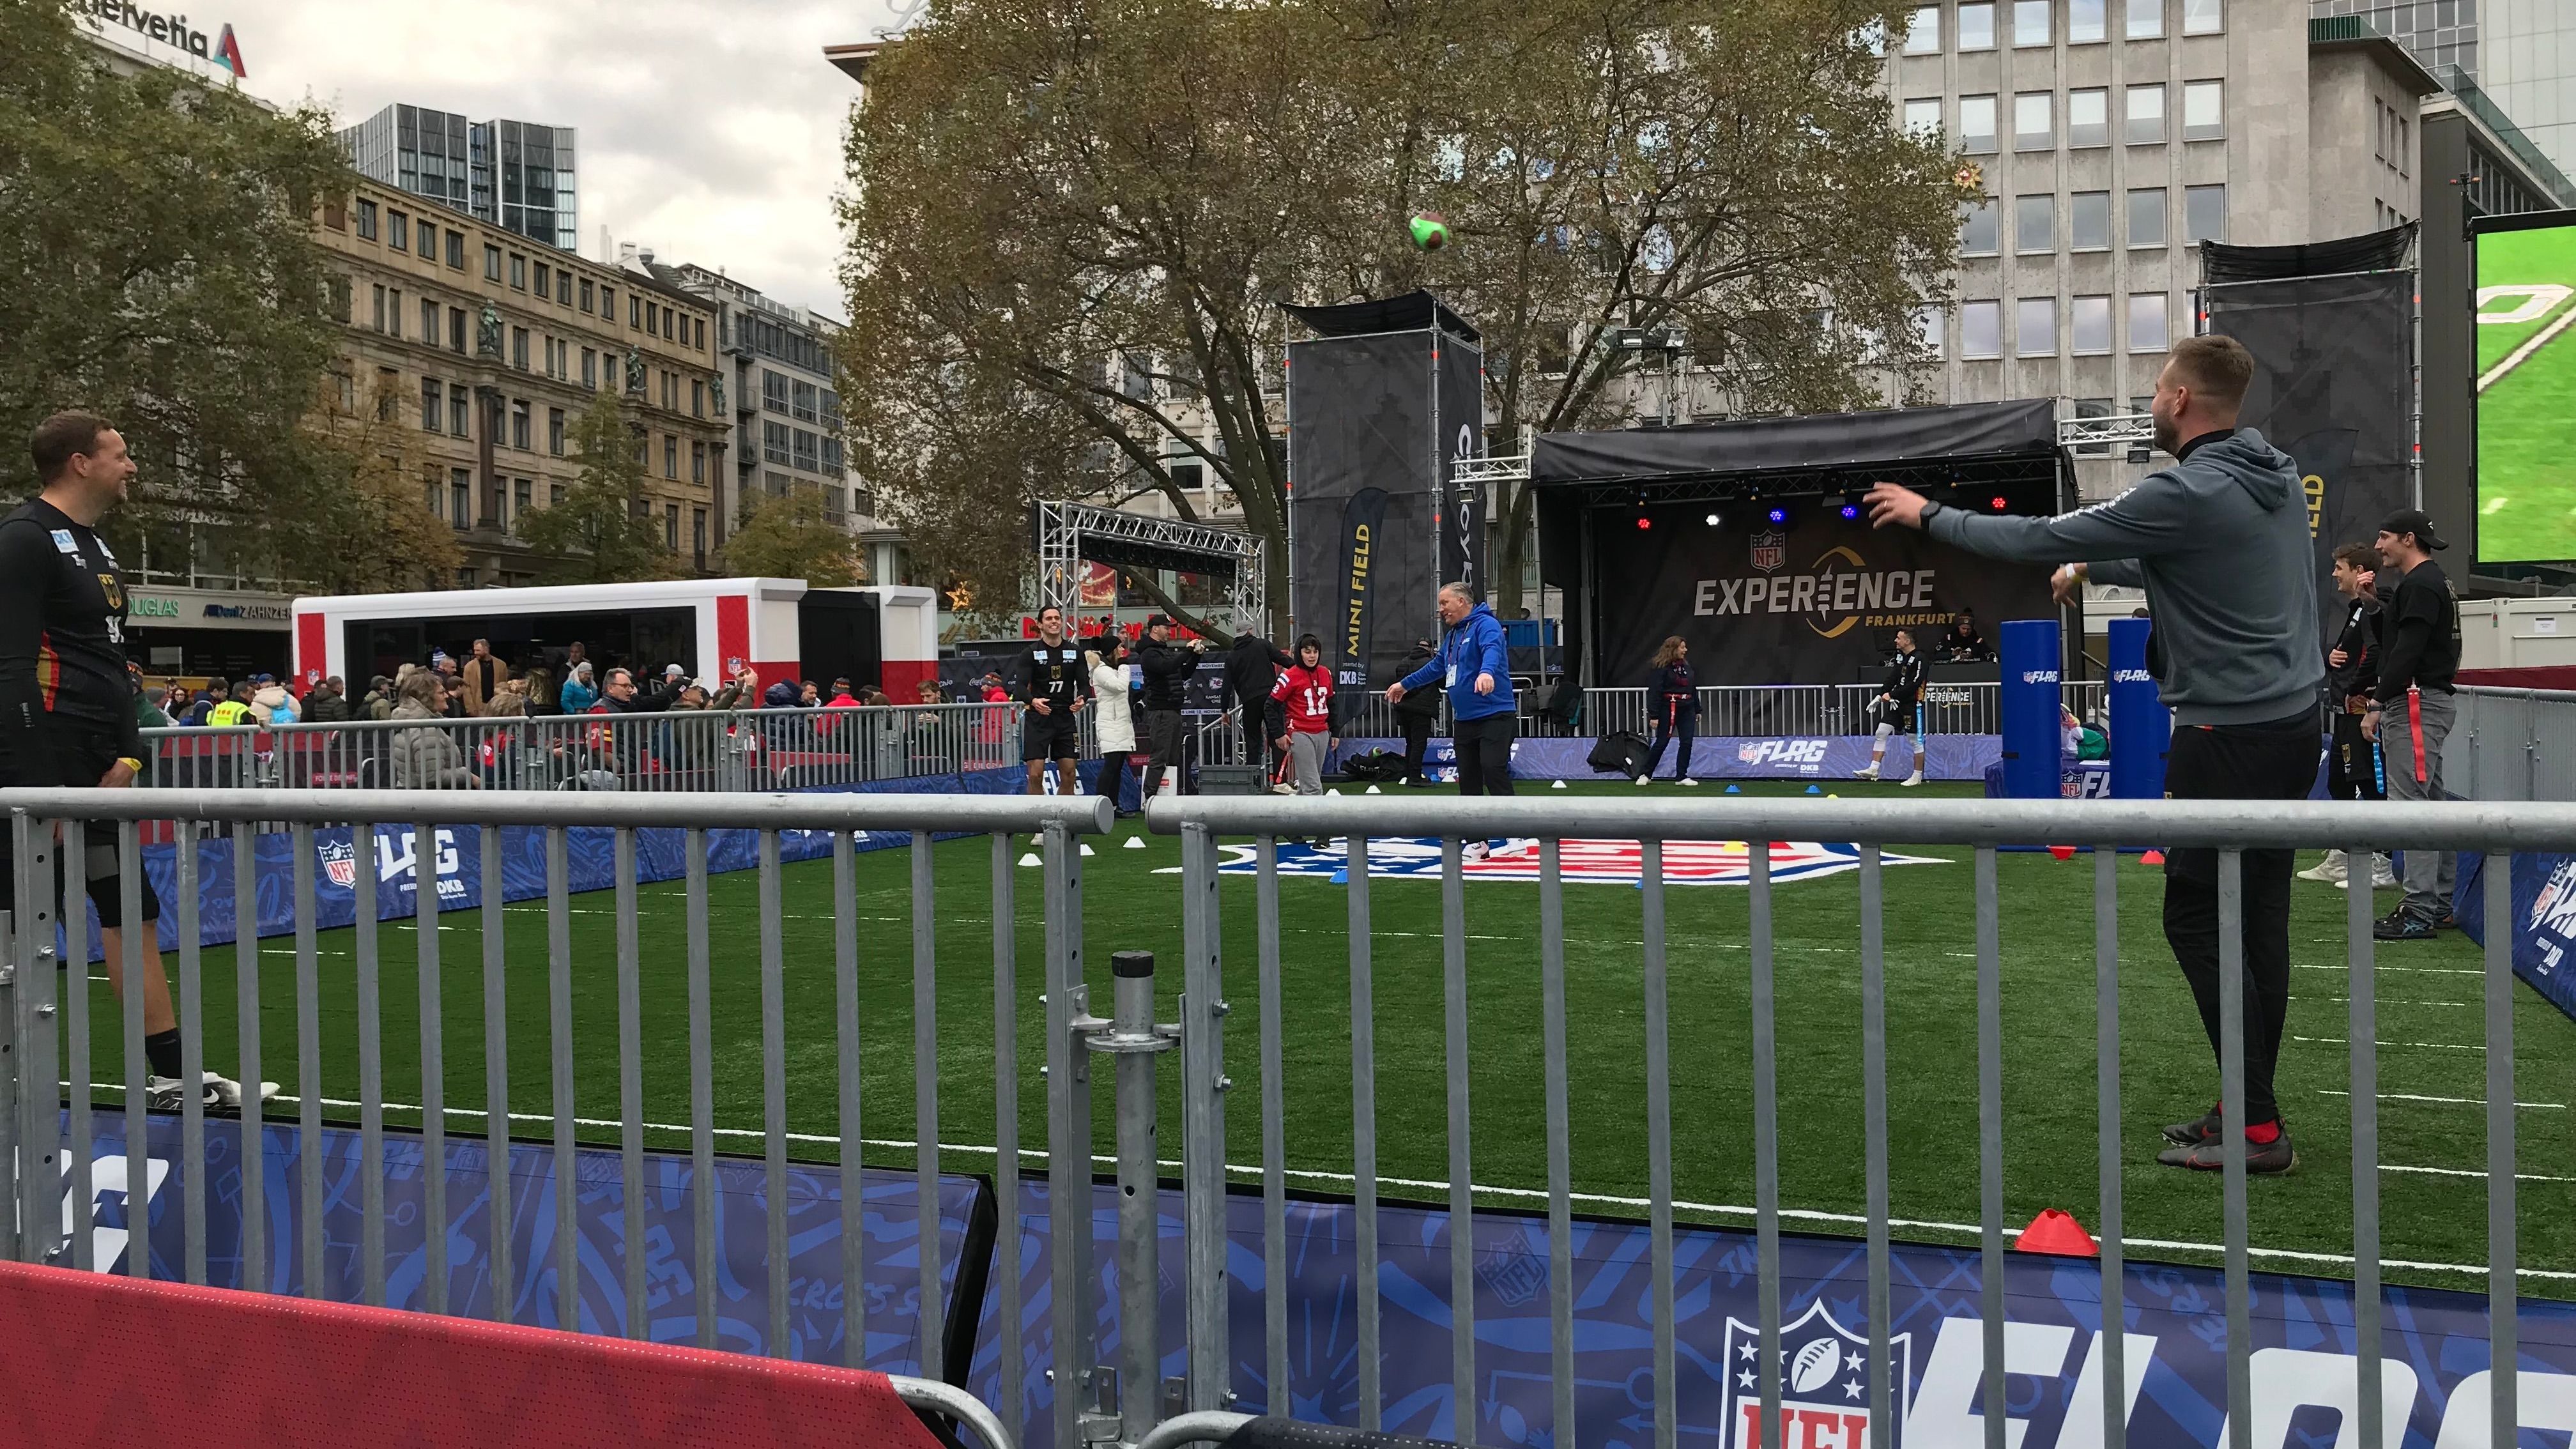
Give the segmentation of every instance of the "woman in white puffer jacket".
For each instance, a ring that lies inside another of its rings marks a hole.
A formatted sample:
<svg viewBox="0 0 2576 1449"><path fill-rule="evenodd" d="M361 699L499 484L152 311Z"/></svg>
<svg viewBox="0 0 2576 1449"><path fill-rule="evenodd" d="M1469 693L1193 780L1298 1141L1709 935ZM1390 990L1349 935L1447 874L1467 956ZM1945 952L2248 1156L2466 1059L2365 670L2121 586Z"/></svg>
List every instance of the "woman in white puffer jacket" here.
<svg viewBox="0 0 2576 1449"><path fill-rule="evenodd" d="M1121 816L1131 813L1120 805L1133 753L1137 747L1125 641L1112 637L1103 641L1105 649L1087 651L1085 656L1095 697L1095 726L1101 753L1096 793L1110 800Z"/></svg>

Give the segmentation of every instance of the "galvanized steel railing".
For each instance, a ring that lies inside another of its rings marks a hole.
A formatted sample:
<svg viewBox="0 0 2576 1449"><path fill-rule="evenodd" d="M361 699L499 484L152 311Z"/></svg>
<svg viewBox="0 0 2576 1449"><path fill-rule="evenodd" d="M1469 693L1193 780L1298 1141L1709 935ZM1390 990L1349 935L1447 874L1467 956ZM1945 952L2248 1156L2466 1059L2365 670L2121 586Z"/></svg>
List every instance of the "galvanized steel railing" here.
<svg viewBox="0 0 2576 1449"><path fill-rule="evenodd" d="M2445 785L2466 798L2488 801L2576 801L2576 691L2464 686L2456 694L2458 712L2445 753Z"/></svg>

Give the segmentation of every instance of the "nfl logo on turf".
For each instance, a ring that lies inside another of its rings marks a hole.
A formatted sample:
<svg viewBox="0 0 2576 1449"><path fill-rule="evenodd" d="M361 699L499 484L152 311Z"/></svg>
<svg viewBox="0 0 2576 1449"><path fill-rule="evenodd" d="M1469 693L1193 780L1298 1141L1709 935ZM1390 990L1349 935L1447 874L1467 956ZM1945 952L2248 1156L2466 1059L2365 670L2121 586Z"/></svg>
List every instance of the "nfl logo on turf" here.
<svg viewBox="0 0 2576 1449"><path fill-rule="evenodd" d="M1785 534L1776 530L1754 534L1751 539L1751 562L1753 567L1766 573L1778 570L1785 562Z"/></svg>
<svg viewBox="0 0 2576 1449"><path fill-rule="evenodd" d="M1760 1328L1729 1318L1724 1338L1726 1367L1722 1420L1727 1426L1727 1449L1868 1449L1871 1422L1867 1339L1842 1328L1820 1300L1782 1330L1781 1446L1765 1446L1761 1425ZM1892 1414L1889 1437L1891 1449L1904 1449L1903 1408L1909 1385L1911 1333L1895 1335L1888 1344Z"/></svg>
<svg viewBox="0 0 2576 1449"><path fill-rule="evenodd" d="M316 855L323 867L326 878L336 887L345 889L353 888L356 875L356 862L354 848L350 842L323 840L316 843Z"/></svg>

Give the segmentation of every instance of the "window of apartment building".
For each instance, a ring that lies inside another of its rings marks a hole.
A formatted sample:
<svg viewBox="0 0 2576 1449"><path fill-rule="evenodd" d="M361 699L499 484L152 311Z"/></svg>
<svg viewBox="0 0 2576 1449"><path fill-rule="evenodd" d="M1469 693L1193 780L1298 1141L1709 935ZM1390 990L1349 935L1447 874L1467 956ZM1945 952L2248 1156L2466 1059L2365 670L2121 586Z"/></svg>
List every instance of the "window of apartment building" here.
<svg viewBox="0 0 2576 1449"><path fill-rule="evenodd" d="M821 471L831 477L841 477L845 474L844 446L841 440L827 436L821 441Z"/></svg>
<svg viewBox="0 0 2576 1449"><path fill-rule="evenodd" d="M664 475L667 479L676 480L678 476L678 439L676 435L664 434Z"/></svg>
<svg viewBox="0 0 2576 1449"><path fill-rule="evenodd" d="M514 480L513 518L523 521L533 508L533 480L521 478Z"/></svg>
<svg viewBox="0 0 2576 1449"><path fill-rule="evenodd" d="M462 308L448 308L450 350L463 355L467 350L467 337L466 314Z"/></svg>
<svg viewBox="0 0 2576 1449"><path fill-rule="evenodd" d="M410 249L409 218L406 213L389 209L386 215L386 241L391 250L407 253Z"/></svg>
<svg viewBox="0 0 2576 1449"><path fill-rule="evenodd" d="M458 382L449 385L450 428L449 433L462 439L470 433L471 415L469 388L465 383Z"/></svg>
<svg viewBox="0 0 2576 1449"><path fill-rule="evenodd" d="M2124 140L2131 145L2158 144L2165 140L2165 87L2159 84L2129 86L2126 91Z"/></svg>
<svg viewBox="0 0 2576 1449"><path fill-rule="evenodd" d="M844 426L840 397L836 391L827 388L820 392L820 421L829 430L837 432Z"/></svg>
<svg viewBox="0 0 2576 1449"><path fill-rule="evenodd" d="M615 313L615 290L603 284L600 290L599 316L613 324Z"/></svg>
<svg viewBox="0 0 2576 1449"><path fill-rule="evenodd" d="M2186 243L2195 243L2202 240L2226 241L2226 187L2222 184L2186 187Z"/></svg>
<svg viewBox="0 0 2576 1449"><path fill-rule="evenodd" d="M786 424L775 420L763 419L763 457L766 462L787 465L791 460L791 428Z"/></svg>
<svg viewBox="0 0 2576 1449"><path fill-rule="evenodd" d="M2069 312L2070 351L2077 355L2109 353L2112 349L2111 299L2108 295L2080 296L2071 298Z"/></svg>
<svg viewBox="0 0 2576 1449"><path fill-rule="evenodd" d="M655 331L659 312L658 304L647 299L642 305L642 328L649 335Z"/></svg>
<svg viewBox="0 0 2576 1449"><path fill-rule="evenodd" d="M666 547L670 550L676 552L679 546L679 520L680 508L677 503L665 505Z"/></svg>
<svg viewBox="0 0 2576 1449"><path fill-rule="evenodd" d="M2224 135L2222 81L2213 79L2186 82L2183 89L2182 137L2186 141L2222 139Z"/></svg>
<svg viewBox="0 0 2576 1449"><path fill-rule="evenodd" d="M512 352L513 364L518 370L525 371L529 370L529 333L525 327L513 327L512 332Z"/></svg>
<svg viewBox="0 0 2576 1449"><path fill-rule="evenodd" d="M497 283L502 280L502 253L499 246L487 243L484 248L484 275L486 280Z"/></svg>
<svg viewBox="0 0 2576 1449"><path fill-rule="evenodd" d="M1987 0L1973 0L1973 3L1960 3L1956 9L1957 49L1963 51L1993 50L1995 42L1995 6Z"/></svg>
<svg viewBox="0 0 2576 1449"><path fill-rule="evenodd" d="M701 484L706 483L707 444L703 441L691 441L691 482Z"/></svg>
<svg viewBox="0 0 2576 1449"><path fill-rule="evenodd" d="M1916 5L1911 12L1902 48L1904 54L1912 55L1935 54L1940 50L1941 7L1937 5Z"/></svg>
<svg viewBox="0 0 2576 1449"><path fill-rule="evenodd" d="M2111 399L2077 399L2074 405L2074 417L2079 420L2107 420L2111 415ZM2073 450L2078 456L2100 456L2109 454L2110 446L2106 441L2077 443Z"/></svg>
<svg viewBox="0 0 2576 1449"><path fill-rule="evenodd" d="M2000 303L1992 300L1964 302L1960 308L1960 357L1970 359L1993 358L2000 356Z"/></svg>
<svg viewBox="0 0 2576 1449"><path fill-rule="evenodd" d="M2108 192L2077 192L2069 197L2068 220L2068 245L2071 250L2104 250L2110 247L2110 196Z"/></svg>
<svg viewBox="0 0 2576 1449"><path fill-rule="evenodd" d="M2108 90L2100 88L2069 90L2067 97L2067 144L2072 148L2102 147L2109 145L2108 108Z"/></svg>
<svg viewBox="0 0 2576 1449"><path fill-rule="evenodd" d="M386 288L379 284L372 287L372 328L380 333L386 330Z"/></svg>
<svg viewBox="0 0 2576 1449"><path fill-rule="evenodd" d="M695 554L702 564L708 547L707 509L701 507L692 509L693 546Z"/></svg>
<svg viewBox="0 0 2576 1449"><path fill-rule="evenodd" d="M440 470L435 464L424 469L425 507L430 516L443 521L445 516L445 490Z"/></svg>
<svg viewBox="0 0 2576 1449"><path fill-rule="evenodd" d="M495 511L493 522L506 533L512 531L512 524L510 479L505 478L495 478L493 503Z"/></svg>
<svg viewBox="0 0 2576 1449"><path fill-rule="evenodd" d="M2015 352L2022 356L2054 356L2058 350L2056 318L2056 300L2052 297L2020 298L2015 304Z"/></svg>
<svg viewBox="0 0 2576 1449"><path fill-rule="evenodd" d="M2099 43L2106 40L2106 0L2069 0L2067 15L2067 40L2069 44Z"/></svg>
<svg viewBox="0 0 2576 1449"><path fill-rule="evenodd" d="M693 416L705 418L706 385L703 379L692 379L690 384L691 394L691 409Z"/></svg>
<svg viewBox="0 0 2576 1449"><path fill-rule="evenodd" d="M445 264L452 269L462 270L466 266L465 259L464 239L463 234L451 227L444 232Z"/></svg>
<svg viewBox="0 0 2576 1449"><path fill-rule="evenodd" d="M814 384L797 380L792 387L792 415L801 421L816 422L818 415L817 389Z"/></svg>
<svg viewBox="0 0 2576 1449"><path fill-rule="evenodd" d="M567 492L566 485L560 484L551 484L549 491L549 506L561 506L565 501Z"/></svg>
<svg viewBox="0 0 2576 1449"><path fill-rule="evenodd" d="M674 325L676 314L672 309L665 306L663 314L662 336L666 340L674 340Z"/></svg>
<svg viewBox="0 0 2576 1449"><path fill-rule="evenodd" d="M2164 34L2164 0L2125 0L2125 17L2124 34L2127 39L2136 40L2161 38Z"/></svg>
<svg viewBox="0 0 2576 1449"><path fill-rule="evenodd" d="M378 236L377 203L363 199L355 202L356 236L362 239L375 240Z"/></svg>
<svg viewBox="0 0 2576 1449"><path fill-rule="evenodd" d="M557 270L557 300L560 305L568 306L572 305L572 277L568 272Z"/></svg>
<svg viewBox="0 0 2576 1449"><path fill-rule="evenodd" d="M437 258L437 227L432 223L424 219L419 224L417 231L417 255L422 259L435 262Z"/></svg>
<svg viewBox="0 0 2576 1449"><path fill-rule="evenodd" d="M1945 315L1940 307L1927 305L1913 309L1912 316L1914 339L1920 356L1936 360L1945 356Z"/></svg>
<svg viewBox="0 0 2576 1449"><path fill-rule="evenodd" d="M2014 99L2014 134L2016 151L2044 151L2054 148L2053 96L2050 92L2018 93Z"/></svg>
<svg viewBox="0 0 2576 1449"><path fill-rule="evenodd" d="M542 298L552 291L552 271L545 263L539 262L533 266L533 291Z"/></svg>
<svg viewBox="0 0 2576 1449"><path fill-rule="evenodd" d="M2044 47L2053 44L2051 0L2015 0L2012 7L2014 44L2017 48Z"/></svg>
<svg viewBox="0 0 2576 1449"><path fill-rule="evenodd" d="M390 288L387 293L387 332L398 340L402 335L403 296L400 288Z"/></svg>
<svg viewBox="0 0 2576 1449"><path fill-rule="evenodd" d="M705 351L707 346L706 319L698 318L693 321L694 335L694 350Z"/></svg>
<svg viewBox="0 0 2576 1449"><path fill-rule="evenodd" d="M1999 251L1998 218L1995 202L1988 200L1960 203L1961 231L1960 251L1963 256L1993 256Z"/></svg>
<svg viewBox="0 0 2576 1449"><path fill-rule="evenodd" d="M2410 174L2411 122L2401 115L2397 120L2397 144L2393 162L2402 179Z"/></svg>
<svg viewBox="0 0 2576 1449"><path fill-rule="evenodd" d="M2132 248L2164 247L2167 243L2167 194L2164 188L2141 188L2128 191L2127 245Z"/></svg>
<svg viewBox="0 0 2576 1449"><path fill-rule="evenodd" d="M1962 257L1993 256L1997 251L1998 226L1993 200L1958 203L1959 221L1959 250Z"/></svg>
<svg viewBox="0 0 2576 1449"><path fill-rule="evenodd" d="M2056 201L2053 193L2016 197L2014 229L2015 250L2019 253L2046 253L2054 250L2056 245L2055 233Z"/></svg>
<svg viewBox="0 0 2576 1449"><path fill-rule="evenodd" d="M598 355L595 350L587 347L582 350L582 362L581 381L585 389L595 390L597 386L597 371Z"/></svg>
<svg viewBox="0 0 2576 1449"><path fill-rule="evenodd" d="M564 409L550 407L548 417L548 452L556 457L565 454L566 415Z"/></svg>
<svg viewBox="0 0 2576 1449"><path fill-rule="evenodd" d="M649 452L650 434L642 427L632 427L634 461L639 468L649 468L650 464Z"/></svg>
<svg viewBox="0 0 2576 1449"><path fill-rule="evenodd" d="M443 385L438 378L423 377L421 385L421 427L423 431L435 433L442 430L445 413L443 397Z"/></svg>
<svg viewBox="0 0 2576 1449"><path fill-rule="evenodd" d="M2223 30L2223 0L2183 0L2183 18L2182 33L2186 35L2214 34Z"/></svg>
<svg viewBox="0 0 2576 1449"><path fill-rule="evenodd" d="M783 414L790 413L790 381L785 374L769 369L762 369L763 404L769 410Z"/></svg>
<svg viewBox="0 0 2576 1449"><path fill-rule="evenodd" d="M2166 297L2163 293L2131 294L2128 301L2129 350L2136 352L2164 352L2169 346Z"/></svg>
<svg viewBox="0 0 2576 1449"><path fill-rule="evenodd" d="M586 278L579 281L579 296L578 307L585 313L594 312L594 283Z"/></svg>
<svg viewBox="0 0 2576 1449"><path fill-rule="evenodd" d="M803 429L796 429L793 433L794 466L809 471L819 471L819 434Z"/></svg>
<svg viewBox="0 0 2576 1449"><path fill-rule="evenodd" d="M531 404L525 400L514 400L512 404L511 425L511 447L524 451L531 449Z"/></svg>
<svg viewBox="0 0 2576 1449"><path fill-rule="evenodd" d="M1915 134L1937 134L1941 128L1942 102L1939 97L1907 99L1903 104L1903 123L1905 131Z"/></svg>
<svg viewBox="0 0 2576 1449"><path fill-rule="evenodd" d="M450 472L450 521L453 527L460 530L469 529L473 523L473 493L469 469L457 468Z"/></svg>
<svg viewBox="0 0 2576 1449"><path fill-rule="evenodd" d="M1960 97L1958 139L1962 150L1969 154L1988 154L1997 151L1997 97L1990 95L1969 95Z"/></svg>
<svg viewBox="0 0 2576 1449"><path fill-rule="evenodd" d="M349 277L334 275L326 280L326 314L344 323L353 322L354 294L354 283Z"/></svg>
<svg viewBox="0 0 2576 1449"><path fill-rule="evenodd" d="M510 286L515 289L525 290L527 285L527 260L522 254L512 253L509 258Z"/></svg>
<svg viewBox="0 0 2576 1449"><path fill-rule="evenodd" d="M419 303L420 321L418 337L428 345L434 347L438 345L440 329L440 307L434 300L424 298Z"/></svg>

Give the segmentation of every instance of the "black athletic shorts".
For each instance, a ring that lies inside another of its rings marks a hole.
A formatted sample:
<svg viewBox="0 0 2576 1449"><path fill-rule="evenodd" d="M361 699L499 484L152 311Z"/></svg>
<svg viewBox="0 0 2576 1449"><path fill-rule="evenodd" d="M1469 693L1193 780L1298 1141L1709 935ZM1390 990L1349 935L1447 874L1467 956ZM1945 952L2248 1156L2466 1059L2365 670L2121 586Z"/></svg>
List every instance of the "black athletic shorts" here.
<svg viewBox="0 0 2576 1449"><path fill-rule="evenodd" d="M44 732L51 769L44 784L65 787L94 787L118 759L119 741L105 734L51 726ZM117 821L93 820L86 824L84 868L87 894L95 906L102 928L118 928L124 924ZM6 820L0 820L0 909L15 910L14 831ZM161 905L147 875L140 880L141 921L148 923L159 920Z"/></svg>
<svg viewBox="0 0 2576 1449"><path fill-rule="evenodd" d="M1040 714L1033 710L1025 710L1023 716L1023 762L1078 759L1080 754L1080 737L1079 717L1068 709L1056 708L1049 714Z"/></svg>

